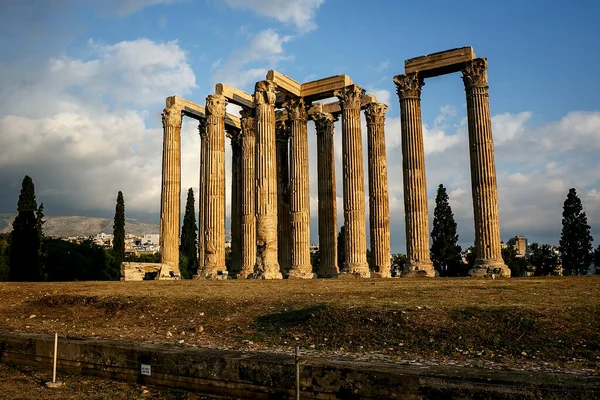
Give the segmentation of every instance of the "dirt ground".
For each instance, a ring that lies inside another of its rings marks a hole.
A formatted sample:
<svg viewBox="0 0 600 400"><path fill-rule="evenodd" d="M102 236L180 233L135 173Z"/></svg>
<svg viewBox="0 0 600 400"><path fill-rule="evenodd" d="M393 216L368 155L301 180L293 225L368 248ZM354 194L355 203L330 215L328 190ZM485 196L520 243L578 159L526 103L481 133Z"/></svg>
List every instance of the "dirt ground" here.
<svg viewBox="0 0 600 400"><path fill-rule="evenodd" d="M117 400L121 399L134 400L162 399L169 400L212 400L218 398L212 397L206 397L182 390L173 390L152 386L144 386L136 384L131 384L87 376L73 375L59 375L57 380L63 382L63 386L59 388L47 388L44 383L51 380L51 372L27 367L13 367L0 363L0 399L21 400L53 400L57 399L72 400L84 399L89 400ZM217 399L225 399L221 397Z"/></svg>
<svg viewBox="0 0 600 400"><path fill-rule="evenodd" d="M292 353L294 345L299 344L303 353L334 357L338 355L403 363L467 365L485 368L509 368L593 374L600 372L600 276L579 277L524 278L505 280L463 278L411 279L351 279L260 281L157 281L131 282L8 283L0 283L0 329L25 332L54 333L67 337L110 339L232 349L263 350Z"/></svg>

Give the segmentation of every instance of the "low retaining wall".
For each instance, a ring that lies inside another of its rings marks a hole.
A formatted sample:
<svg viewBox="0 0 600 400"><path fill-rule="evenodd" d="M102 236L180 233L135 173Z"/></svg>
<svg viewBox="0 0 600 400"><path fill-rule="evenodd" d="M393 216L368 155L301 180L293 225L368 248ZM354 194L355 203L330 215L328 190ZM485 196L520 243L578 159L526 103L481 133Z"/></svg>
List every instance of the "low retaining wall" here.
<svg viewBox="0 0 600 400"><path fill-rule="evenodd" d="M295 399L295 365L293 356L268 353L205 349L164 345L155 345L91 339L82 340L59 338L58 371L84 374L144 384L161 385L198 391L202 393L251 399ZM329 360L303 356L300 368L301 399L393 399L446 398L459 395L463 398L535 398L545 393L552 393L553 398L561 398L559 393L569 393L568 398L600 398L600 377L592 377L558 374L481 370L472 368L421 367L348 360ZM0 332L0 361L18 365L27 365L51 369L54 338L48 335Z"/></svg>

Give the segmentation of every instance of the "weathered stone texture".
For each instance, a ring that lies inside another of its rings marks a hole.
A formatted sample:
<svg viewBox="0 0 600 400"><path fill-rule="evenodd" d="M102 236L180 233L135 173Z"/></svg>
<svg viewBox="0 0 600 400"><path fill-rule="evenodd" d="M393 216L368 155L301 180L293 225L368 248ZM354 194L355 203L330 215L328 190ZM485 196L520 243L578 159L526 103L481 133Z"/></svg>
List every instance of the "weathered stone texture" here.
<svg viewBox="0 0 600 400"><path fill-rule="evenodd" d="M319 254L320 260L317 274L319 278L329 278L336 277L339 272L337 261L337 224L336 201L336 190L335 169L333 139L335 117L328 113L318 113L313 117L315 123L317 135L317 159L318 181L318 212L319 234Z"/></svg>
<svg viewBox="0 0 600 400"><path fill-rule="evenodd" d="M366 259L366 236L363 157L360 114L362 89L354 84L344 89L335 91L334 95L339 98L342 111L342 143L344 178L343 180L344 198L345 242L345 259L342 273L368 278L371 274Z"/></svg>
<svg viewBox="0 0 600 400"><path fill-rule="evenodd" d="M207 128L207 154L205 175L206 189L205 230L204 234L205 246L205 258L203 268L200 275L201 278L216 279L221 278L226 270L225 263L225 229L224 225L225 209L225 130L224 119L227 101L223 95L209 95L206 100Z"/></svg>
<svg viewBox="0 0 600 400"><path fill-rule="evenodd" d="M163 132L162 182L161 195L160 241L161 253L161 262L170 266L171 270L165 268L161 269L161 276L164 272L166 278L171 275L180 276L179 263L180 204L181 188L181 165L180 161L181 153L181 134L182 116L181 109L174 107L164 108L162 116Z"/></svg>
<svg viewBox="0 0 600 400"><path fill-rule="evenodd" d="M391 277L390 223L389 216L388 181L384 126L385 122L385 114L387 110L387 105L379 103L371 103L365 108L365 113L367 125L368 145L369 204L370 208L369 218L370 226L371 260L371 267L374 273L381 277Z"/></svg>
<svg viewBox="0 0 600 400"><path fill-rule="evenodd" d="M498 209L498 199L490 109L489 102L487 72L487 61L483 57L466 63L462 73L466 92L470 156L472 193L474 214L476 259L473 269L469 272L473 276L482 276L493 274L510 277L510 271L502 259Z"/></svg>
<svg viewBox="0 0 600 400"><path fill-rule="evenodd" d="M199 196L198 227L198 249L199 255L198 259L199 265L196 275L201 273L204 262L205 253L204 252L204 223L206 203L205 200L206 195L205 180L206 155L207 143L206 133L207 125L205 119L201 119L198 126L200 137L200 167L199 190L198 198Z"/></svg>
<svg viewBox="0 0 600 400"><path fill-rule="evenodd" d="M244 108L241 112L242 117L241 120L242 131L241 136L241 156L242 160L241 171L241 228L240 235L241 271L237 279L243 279L247 278L253 274L256 261L256 231L255 208L255 125L254 109Z"/></svg>
<svg viewBox="0 0 600 400"><path fill-rule="evenodd" d="M257 260L253 277L260 279L281 279L282 275L280 271L278 260L277 217L277 178L275 120L274 105L276 100L275 87L274 83L269 81L260 81L255 86L256 138L255 159L256 189L256 228Z"/></svg>
<svg viewBox="0 0 600 400"><path fill-rule="evenodd" d="M290 130L288 124L284 121L278 121L276 127L276 161L278 170L277 175L278 219L278 259L281 271L284 277L288 276L289 271L291 264L291 234L290 211L289 161L289 146Z"/></svg>
<svg viewBox="0 0 600 400"><path fill-rule="evenodd" d="M424 84L422 80L416 73L407 75L399 75L394 77L394 81L397 87L397 93L400 101L403 163L403 175L407 257L407 261L404 268L403 276L425 276L432 277L436 274L430 259L428 219L427 193L420 100L421 89Z"/></svg>
<svg viewBox="0 0 600 400"><path fill-rule="evenodd" d="M172 270L168 264L156 263L123 262L122 261L120 268L120 280L125 281L159 280L178 279L180 278L175 275L171 276L170 273ZM164 268L165 272L161 273Z"/></svg>
<svg viewBox="0 0 600 400"><path fill-rule="evenodd" d="M291 236L291 264L287 278L295 278L310 279L317 276L313 274L310 259L310 207L309 184L308 149L307 123L308 119L307 108L302 97L288 100L285 104L288 114L291 135L290 150L290 193L291 197L290 204Z"/></svg>

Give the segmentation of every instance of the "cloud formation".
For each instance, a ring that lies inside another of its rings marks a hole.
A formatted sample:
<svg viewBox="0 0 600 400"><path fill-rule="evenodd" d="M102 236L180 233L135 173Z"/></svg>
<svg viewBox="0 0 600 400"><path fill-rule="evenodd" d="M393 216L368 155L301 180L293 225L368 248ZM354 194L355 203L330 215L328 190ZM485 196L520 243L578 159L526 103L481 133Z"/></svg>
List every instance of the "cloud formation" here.
<svg viewBox="0 0 600 400"><path fill-rule="evenodd" d="M225 3L232 8L242 10L250 10L262 16L275 19L279 22L293 24L299 30L303 32L308 32L318 28L315 19L316 13L319 8L324 2L324 0L225 0Z"/></svg>

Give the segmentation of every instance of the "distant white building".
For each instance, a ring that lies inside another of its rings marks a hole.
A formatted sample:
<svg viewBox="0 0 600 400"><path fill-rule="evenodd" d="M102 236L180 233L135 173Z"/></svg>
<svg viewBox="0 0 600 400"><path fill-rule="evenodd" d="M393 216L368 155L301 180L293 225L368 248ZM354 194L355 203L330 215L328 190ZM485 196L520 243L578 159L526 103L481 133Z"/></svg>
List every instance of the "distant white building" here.
<svg viewBox="0 0 600 400"><path fill-rule="evenodd" d="M143 235L143 243L144 245L148 244L155 245L159 245L159 234L147 234Z"/></svg>

